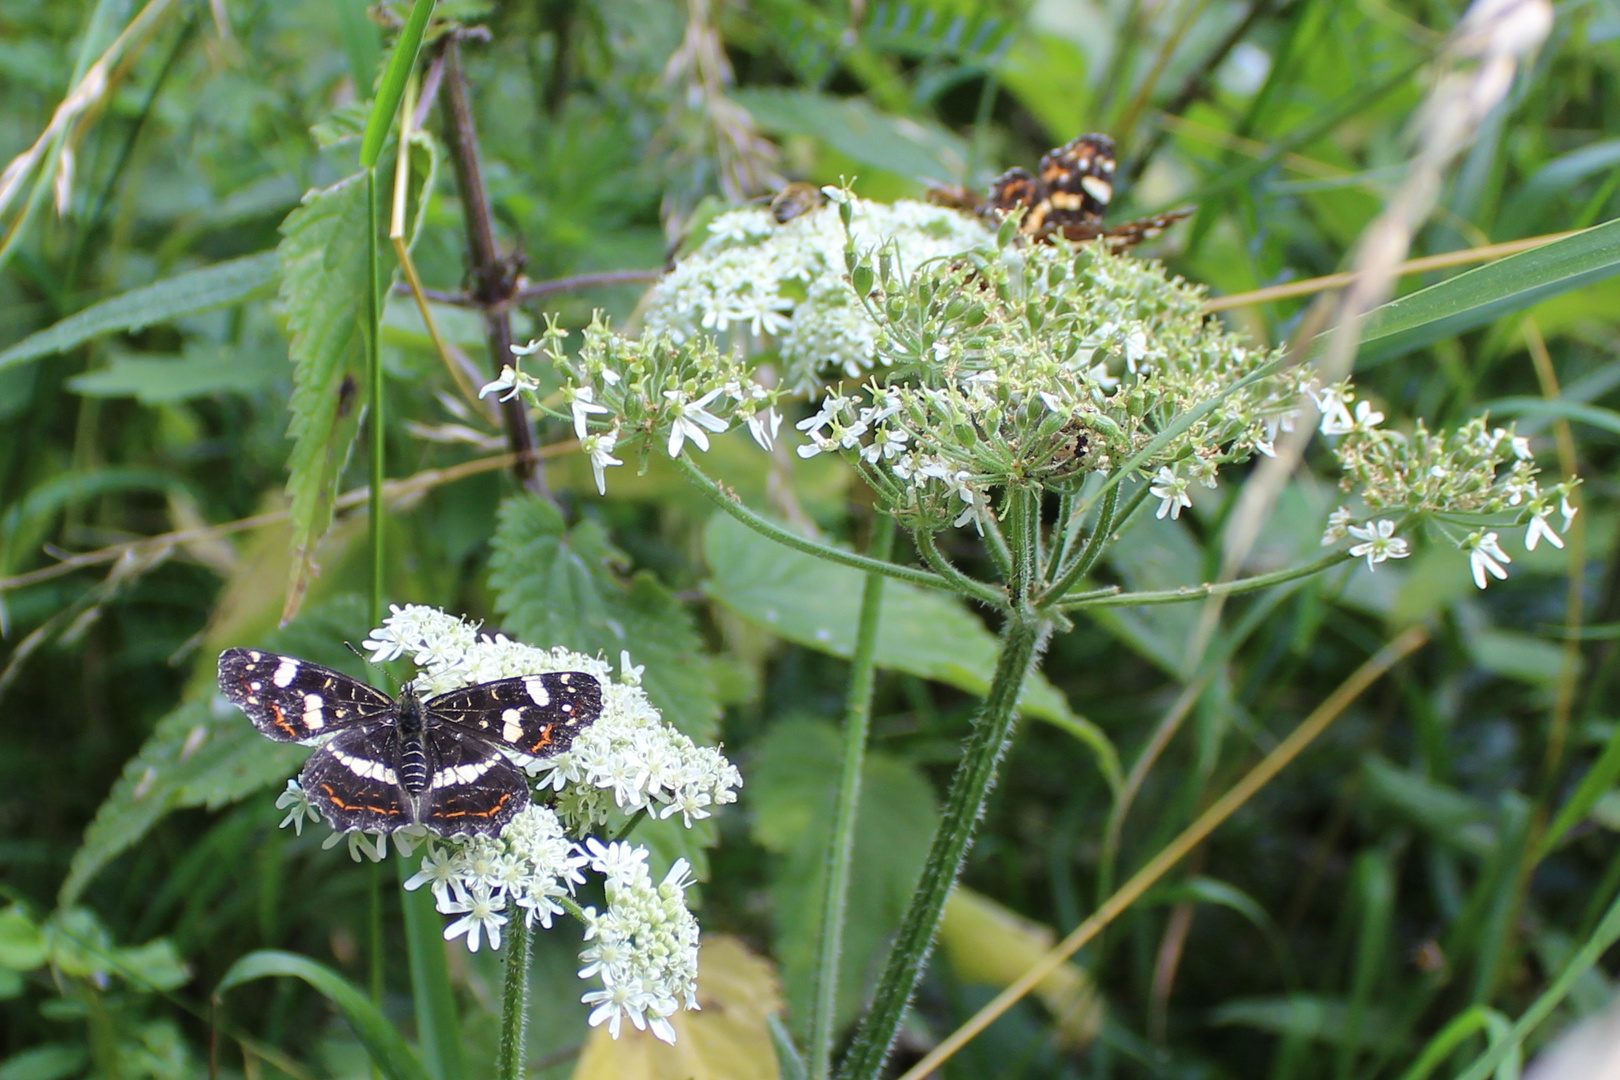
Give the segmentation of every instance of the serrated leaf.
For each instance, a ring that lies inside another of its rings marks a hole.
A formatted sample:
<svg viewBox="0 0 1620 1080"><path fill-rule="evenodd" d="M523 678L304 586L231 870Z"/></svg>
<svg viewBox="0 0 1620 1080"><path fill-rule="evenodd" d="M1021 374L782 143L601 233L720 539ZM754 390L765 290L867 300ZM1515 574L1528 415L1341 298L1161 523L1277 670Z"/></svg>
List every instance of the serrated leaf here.
<svg viewBox="0 0 1620 1080"><path fill-rule="evenodd" d="M770 1019L781 1011L781 995L769 961L752 954L739 939L722 936L704 937L699 953L698 994L700 1011L679 1010L669 1018L677 1036L674 1045L664 1044L649 1032L624 1028L615 1039L604 1025L592 1030L572 1074L574 1080L777 1080L776 1056L772 1046Z"/></svg>
<svg viewBox="0 0 1620 1080"><path fill-rule="evenodd" d="M778 724L764 740L747 775L754 840L782 858L772 869L773 935L793 1027L800 1036L810 1013L813 974L821 938L821 908L836 789L841 771L842 739L833 726L811 720ZM911 766L881 753L869 753L865 766L848 901L837 1013L839 1024L852 1019L876 975L883 956L882 943L895 931L915 887L938 819L929 783Z"/></svg>
<svg viewBox="0 0 1620 1080"><path fill-rule="evenodd" d="M600 653L616 665L622 650L628 650L635 664L644 665L643 686L666 720L699 742L712 743L717 735L719 712L712 676L691 616L656 577L645 571L623 581L616 569L628 561L612 544L600 525L587 521L568 529L559 509L544 500L528 495L509 498L501 508L491 561L491 585L497 593L496 607L508 632L527 642L544 648L559 645L588 654Z"/></svg>
<svg viewBox="0 0 1620 1080"><path fill-rule="evenodd" d="M232 965L215 989L215 1000L221 999L227 990L249 981L267 977L295 977L301 979L324 996L342 1014L361 1042L374 1066L392 1080L430 1080L427 1072L411 1048L378 1007L361 991L330 969L303 956L274 950L262 950L247 954Z"/></svg>
<svg viewBox="0 0 1620 1080"><path fill-rule="evenodd" d="M70 349L93 338L112 332L130 331L239 303L267 289L273 283L278 265L278 254L266 252L182 273L161 282L135 289L86 308L0 352L0 369Z"/></svg>
<svg viewBox="0 0 1620 1080"><path fill-rule="evenodd" d="M368 231L377 228L369 213L366 173L356 173L327 188L310 191L282 224L280 297L287 313L294 384L289 434L295 443L289 459L288 491L295 553L284 618L296 612L315 568L313 558L315 545L330 525L339 480L359 430L365 382L369 275Z"/></svg>
<svg viewBox="0 0 1620 1080"><path fill-rule="evenodd" d="M239 349L216 345L188 346L180 356L162 358L134 356L118 356L108 366L71 378L67 388L83 396L108 398L133 397L145 405L172 403L229 392L244 393L254 391L275 379L285 368L285 355L262 349Z"/></svg>
<svg viewBox="0 0 1620 1080"><path fill-rule="evenodd" d="M262 737L236 708L225 703L209 682L162 720L124 770L90 824L57 896L60 904L72 904L109 861L138 842L164 815L177 808L199 806L215 809L268 787L278 787L297 772L309 748L272 742ZM363 607L356 598L346 597L312 610L297 622L267 637L262 646L306 657L341 669L358 663L342 649L341 641L366 627Z"/></svg>
<svg viewBox="0 0 1620 1080"><path fill-rule="evenodd" d="M720 513L710 519L705 534L705 555L713 574L706 588L714 600L784 639L846 659L853 654L864 574L779 545ZM988 690L999 647L995 637L955 599L894 581L885 582L876 653L877 666L939 681L981 696ZM1065 722L1075 719L1064 697L1036 672L1027 682L1021 707L1027 715Z"/></svg>

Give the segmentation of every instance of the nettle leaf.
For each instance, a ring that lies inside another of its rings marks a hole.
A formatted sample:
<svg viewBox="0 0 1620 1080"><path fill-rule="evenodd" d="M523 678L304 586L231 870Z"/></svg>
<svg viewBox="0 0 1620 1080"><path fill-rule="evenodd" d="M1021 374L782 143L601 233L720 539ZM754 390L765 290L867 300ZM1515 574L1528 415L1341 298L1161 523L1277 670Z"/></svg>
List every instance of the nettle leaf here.
<svg viewBox="0 0 1620 1080"><path fill-rule="evenodd" d="M59 893L60 904L71 905L108 862L141 840L163 816L175 809L200 806L215 810L268 787L279 787L298 771L309 748L265 740L236 708L226 703L209 682L200 684L192 697L162 719L136 755L127 764L87 830ZM367 623L364 607L358 597L341 597L310 611L293 624L266 637L264 648L306 657L341 669L358 663L341 644ZM266 805L267 820L274 811Z"/></svg>
<svg viewBox="0 0 1620 1080"><path fill-rule="evenodd" d="M724 514L715 514L705 532L705 554L713 575L706 588L714 600L786 640L846 659L853 655L864 574L787 548L757 534ZM997 639L957 599L891 580L885 583L876 654L877 666L942 682L979 696L987 693L998 653ZM1026 715L1061 722L1075 719L1063 695L1036 672L1027 681L1021 706Z"/></svg>
<svg viewBox="0 0 1620 1080"><path fill-rule="evenodd" d="M540 648L561 645L587 654L600 653L616 664L621 650L628 650L634 663L644 666L643 684L651 700L669 722L700 743L713 743L718 733L719 706L709 666L691 615L655 576L644 570L625 581L617 571L629 561L612 545L604 529L595 522L582 522L569 530L559 509L539 497L515 496L503 504L493 546L491 582L506 631Z"/></svg>
<svg viewBox="0 0 1620 1080"><path fill-rule="evenodd" d="M796 1032L803 1038L802 1026L810 1014L815 966L821 939L821 907L842 753L842 737L832 725L814 721L791 721L774 726L747 772L753 840L780 857L772 871L774 944ZM929 783L910 765L880 753L869 753L865 763L848 901L837 1013L839 1025L853 1018L884 959L884 941L895 931L917 882L938 819Z"/></svg>
<svg viewBox="0 0 1620 1080"><path fill-rule="evenodd" d="M289 433L295 444L289 459L289 492L295 556L283 619L295 614L314 572L314 547L331 523L338 482L359 430L365 381L369 275L367 231L377 227L369 215L365 173L356 173L327 188L310 191L282 224L280 297L287 314L294 382Z"/></svg>

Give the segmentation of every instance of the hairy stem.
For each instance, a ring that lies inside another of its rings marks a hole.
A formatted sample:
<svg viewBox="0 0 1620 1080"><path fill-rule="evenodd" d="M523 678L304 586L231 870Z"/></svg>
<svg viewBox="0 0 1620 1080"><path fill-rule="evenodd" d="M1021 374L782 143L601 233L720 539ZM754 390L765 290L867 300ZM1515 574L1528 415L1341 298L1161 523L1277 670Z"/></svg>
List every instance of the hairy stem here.
<svg viewBox="0 0 1620 1080"><path fill-rule="evenodd" d="M507 969L504 981L501 1025L497 1061L497 1077L501 1080L522 1080L524 1072L530 942L532 931L520 914L510 925L506 954Z"/></svg>
<svg viewBox="0 0 1620 1080"><path fill-rule="evenodd" d="M674 458L676 465L712 503L740 522L759 534L791 548L827 561L933 589L953 592L958 591L958 585L934 573L857 554L826 545L792 532L747 509L736 497L705 474L684 455Z"/></svg>
<svg viewBox="0 0 1620 1080"><path fill-rule="evenodd" d="M821 945L815 976L815 993L810 1020L810 1076L822 1080L829 1075L835 1024L846 911L875 678L875 658L885 576L869 571L864 585L860 618L850 677L844 735L844 753L821 916ZM872 558L888 561L896 527L893 517L880 513L868 551Z"/></svg>
<svg viewBox="0 0 1620 1080"><path fill-rule="evenodd" d="M924 967L950 891L963 864L997 773L999 761L1012 733L1018 697L1046 635L1046 624L1015 611L1010 613L1003 635L1001 652L989 693L968 739L922 874L875 992L872 1003L839 1070L839 1080L874 1080L879 1075Z"/></svg>

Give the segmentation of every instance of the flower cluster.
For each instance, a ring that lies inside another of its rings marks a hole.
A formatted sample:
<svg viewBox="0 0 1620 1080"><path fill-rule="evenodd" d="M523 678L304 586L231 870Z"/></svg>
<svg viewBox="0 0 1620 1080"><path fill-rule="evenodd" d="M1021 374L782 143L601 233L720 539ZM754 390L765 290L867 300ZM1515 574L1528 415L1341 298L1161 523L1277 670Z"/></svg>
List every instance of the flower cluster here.
<svg viewBox="0 0 1620 1080"><path fill-rule="evenodd" d="M970 523L983 532L995 510L996 490L1019 484L1070 490L1088 473L1128 467L1137 475L1151 478L1161 517L1190 505L1190 481L1213 488L1221 466L1270 452L1278 430L1289 423L1309 376L1296 369L1278 370L1275 356L1249 348L1203 316L1201 292L1149 263L1096 246L1008 245L991 255L911 263L897 244L871 261L851 249L852 279L866 286L866 305L879 329L876 347L881 369L859 389L830 393L817 413L798 425L810 439L801 456L837 451L854 464L904 521L929 530Z"/></svg>
<svg viewBox="0 0 1620 1080"><path fill-rule="evenodd" d="M566 375L561 393L582 448L590 458L599 493L605 494L605 469L624 464L614 453L626 446L638 446L643 456L660 443L670 457L678 457L687 441L707 452L711 436L743 423L761 448L771 450L783 419L776 408L781 394L756 378L753 369L737 352L721 352L710 336L681 341L653 332L636 339L617 335L599 315L585 331L579 353L570 356L562 346L568 332L551 323L541 338L512 350L521 355L540 354ZM507 366L501 379L486 385L481 392L534 393L539 384L533 377Z"/></svg>
<svg viewBox="0 0 1620 1080"><path fill-rule="evenodd" d="M1333 450L1342 469L1341 488L1356 495L1370 515L1359 527L1350 508L1341 506L1330 518L1322 543L1328 546L1348 537L1357 541L1349 550L1352 555L1367 558L1369 566L1409 554L1407 541L1394 535L1398 523L1384 514L1424 522L1468 552L1474 581L1483 590L1492 578L1505 580L1511 559L1500 547L1498 533L1489 526L1525 525L1525 547L1533 551L1543 539L1561 549L1564 540L1548 520L1557 511L1566 532L1576 511L1568 499L1577 479L1543 487L1528 440L1509 427L1494 427L1479 417L1452 431L1431 432L1420 419L1409 433L1381 427L1384 416L1346 384L1314 388L1313 397L1322 415L1321 434L1338 440ZM1467 534L1458 536L1455 525L1474 526Z"/></svg>
<svg viewBox="0 0 1620 1080"><path fill-rule="evenodd" d="M676 1035L668 1019L683 1003L688 1010L700 1007L696 999L699 929L685 902L685 893L691 884L685 859L677 860L660 884L654 884L643 850L620 844L602 845L592 842L592 867L606 876L607 910L585 909L586 939L592 943L581 954L580 978L599 977L604 988L584 994L582 1001L595 1006L589 1021L595 1027L608 1022L611 1035L618 1037L622 1017L628 1017L637 1029L649 1028L658 1038L673 1044Z"/></svg>
<svg viewBox="0 0 1620 1080"><path fill-rule="evenodd" d="M682 342L702 335L729 338L745 345L759 345L772 338L782 363L784 384L796 391L816 394L829 377L859 377L879 363L879 330L846 277L846 248L869 252L895 244L913 264L993 248L994 235L976 220L951 210L905 199L890 205L855 198L838 189L828 189L843 215L820 207L780 225L764 207L746 207L720 215L709 225L710 238L661 281L650 296L645 318L648 331Z"/></svg>
<svg viewBox="0 0 1620 1080"><path fill-rule="evenodd" d="M700 747L664 723L641 687L641 670L623 653L617 680L606 662L559 648L541 649L479 631L478 626L429 606L400 606L362 642L376 663L409 657L419 669L413 688L425 697L496 679L561 671L583 671L602 683L604 708L596 721L575 737L568 751L547 759L518 759L543 791L555 793L556 807L533 804L517 814L498 836L439 837L415 827L388 834L334 834L328 844L348 839L353 857L383 858L390 837L403 856L422 845L421 867L405 884L407 890L430 886L438 911L453 918L444 933L477 952L485 941L496 950L512 920L521 917L525 927L551 928L555 915L571 912L586 925L581 978L600 977L602 989L585 992L593 1026L607 1023L616 1037L623 1018L671 1042L675 1032L668 1019L682 1004L695 1009L698 928L684 901L690 866L679 859L661 884L651 882L647 848L586 835L605 823L626 827L640 814L666 819L679 814L686 825L708 816L714 806L734 801L742 775L716 748ZM294 780L276 801L295 830L319 816ZM604 877L609 905L602 914L574 902L575 889L587 881L587 869Z"/></svg>

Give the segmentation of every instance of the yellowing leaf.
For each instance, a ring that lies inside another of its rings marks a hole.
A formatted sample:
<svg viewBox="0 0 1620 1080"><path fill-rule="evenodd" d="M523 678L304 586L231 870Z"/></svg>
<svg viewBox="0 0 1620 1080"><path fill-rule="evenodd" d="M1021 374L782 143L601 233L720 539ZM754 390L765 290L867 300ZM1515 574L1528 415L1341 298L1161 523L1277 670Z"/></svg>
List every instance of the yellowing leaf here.
<svg viewBox="0 0 1620 1080"><path fill-rule="evenodd" d="M1051 928L1026 919L982 895L959 885L948 898L939 941L958 977L966 982L1006 987L1032 967L1054 944L1057 936ZM1095 1038L1103 1021L1103 1007L1086 972L1075 963L1065 963L1039 983L1033 992L1054 1015L1060 1040L1069 1048L1083 1047Z"/></svg>
<svg viewBox="0 0 1620 1080"><path fill-rule="evenodd" d="M604 1027L593 1030L574 1070L574 1080L778 1080L779 1070L766 1019L782 1007L776 977L769 962L750 953L738 939L711 935L702 942L698 982L700 1011L678 1011L671 1019L678 1038L672 1047L648 1033L627 1027L615 1041Z"/></svg>

